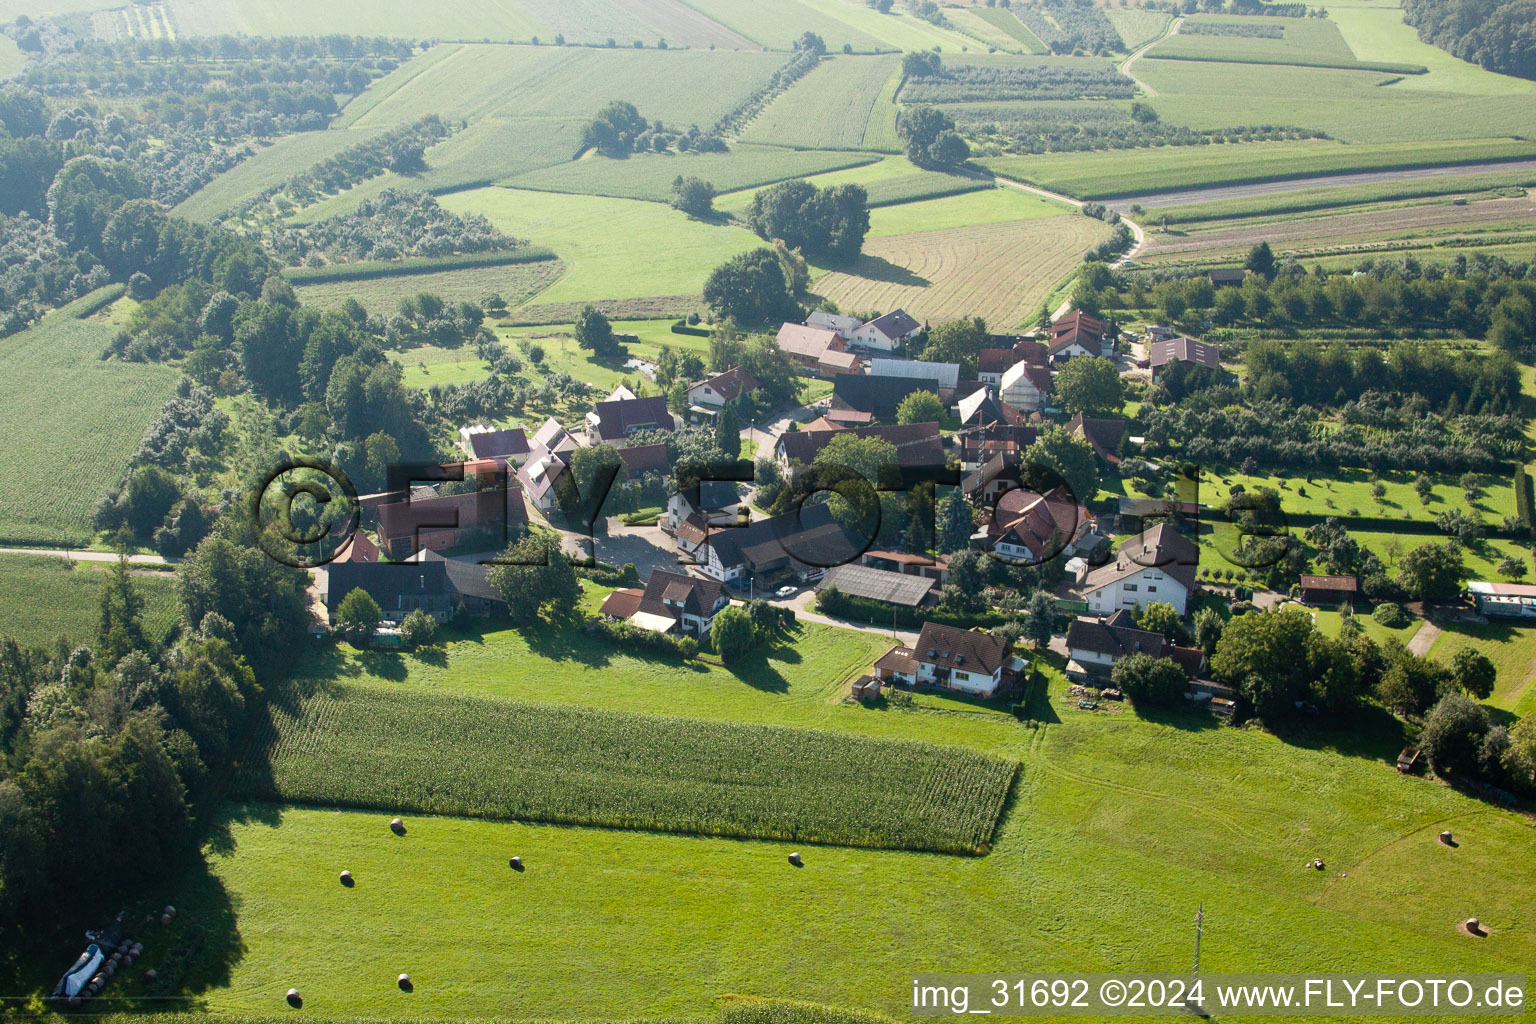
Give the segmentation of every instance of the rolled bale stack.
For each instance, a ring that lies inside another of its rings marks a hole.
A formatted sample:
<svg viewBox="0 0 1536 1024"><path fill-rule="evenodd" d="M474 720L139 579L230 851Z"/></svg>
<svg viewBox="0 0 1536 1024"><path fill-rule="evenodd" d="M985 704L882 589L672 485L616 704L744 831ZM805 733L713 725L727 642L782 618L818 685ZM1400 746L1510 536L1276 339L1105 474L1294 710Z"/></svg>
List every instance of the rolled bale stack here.
<svg viewBox="0 0 1536 1024"><path fill-rule="evenodd" d="M143 972L143 980L146 982L153 982L158 976L156 969L151 968Z"/></svg>
<svg viewBox="0 0 1536 1024"><path fill-rule="evenodd" d="M1439 835L1439 841L1443 844L1449 846L1454 844L1453 832L1447 830L1441 832Z"/></svg>

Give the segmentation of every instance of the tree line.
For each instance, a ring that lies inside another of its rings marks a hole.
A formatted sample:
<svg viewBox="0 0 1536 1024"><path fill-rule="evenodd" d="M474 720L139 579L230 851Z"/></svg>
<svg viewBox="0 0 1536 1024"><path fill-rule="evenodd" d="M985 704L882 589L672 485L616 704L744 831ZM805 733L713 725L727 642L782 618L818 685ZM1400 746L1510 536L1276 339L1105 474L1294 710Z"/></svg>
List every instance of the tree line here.
<svg viewBox="0 0 1536 1024"><path fill-rule="evenodd" d="M1420 39L1487 70L1529 79L1536 78L1536 3L1531 0L1403 0L1403 21L1416 28Z"/></svg>

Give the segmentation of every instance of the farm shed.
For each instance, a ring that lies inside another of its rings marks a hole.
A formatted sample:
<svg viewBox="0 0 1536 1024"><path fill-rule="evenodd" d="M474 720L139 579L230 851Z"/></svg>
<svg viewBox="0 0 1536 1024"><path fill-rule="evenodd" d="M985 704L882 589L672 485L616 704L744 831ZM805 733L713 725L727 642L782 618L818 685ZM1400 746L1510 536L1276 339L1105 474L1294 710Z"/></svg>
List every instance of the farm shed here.
<svg viewBox="0 0 1536 1024"><path fill-rule="evenodd" d="M1498 583L1486 581L1473 581L1467 585L1467 592L1474 603L1479 614L1487 616L1510 617L1536 617L1536 585Z"/></svg>
<svg viewBox="0 0 1536 1024"><path fill-rule="evenodd" d="M1357 578L1353 576L1331 575L1304 575L1300 576L1301 595L1304 603L1318 605L1352 603L1358 590Z"/></svg>
<svg viewBox="0 0 1536 1024"><path fill-rule="evenodd" d="M936 602L937 596L934 591L935 581L926 577L905 574L863 565L846 564L830 568L817 587L818 591L834 588L845 594L908 608L917 608Z"/></svg>

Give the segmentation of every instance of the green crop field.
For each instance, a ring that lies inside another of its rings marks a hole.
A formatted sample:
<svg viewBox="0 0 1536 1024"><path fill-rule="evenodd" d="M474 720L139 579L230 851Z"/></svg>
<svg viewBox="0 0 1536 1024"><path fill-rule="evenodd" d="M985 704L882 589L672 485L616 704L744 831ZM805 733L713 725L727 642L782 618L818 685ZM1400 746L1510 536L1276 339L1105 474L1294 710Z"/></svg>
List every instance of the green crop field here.
<svg viewBox="0 0 1536 1024"><path fill-rule="evenodd" d="M978 191L994 191L994 182L988 177L951 174L920 169L904 157L893 156L847 169L806 177L818 189L847 184L857 184L865 187L871 208L909 203ZM985 217L1003 220L1033 215L1035 208L1020 200L1024 197L1015 192L1005 196L976 201L972 206L988 208ZM741 216L748 208L757 189L744 189L718 197L716 206ZM1043 215L1063 211L1063 207L1052 205ZM932 208L922 208L918 214L920 218ZM953 222L940 226L957 226Z"/></svg>
<svg viewBox="0 0 1536 1024"><path fill-rule="evenodd" d="M542 304L645 297L698 295L710 271L731 256L763 243L744 228L702 223L661 204L631 200L500 188L485 188L443 196L441 205L455 213L484 213L499 230L553 249L567 266L566 274L539 297Z"/></svg>
<svg viewBox="0 0 1536 1024"><path fill-rule="evenodd" d="M893 79L899 79L900 60L893 56L874 57L842 55L824 61L776 99L742 132L744 141L808 149L889 149L889 141L881 127L888 114L894 120L895 108L887 92L894 89Z"/></svg>
<svg viewBox="0 0 1536 1024"><path fill-rule="evenodd" d="M1041 54L1049 52L1047 47L1034 32L1020 21L1010 10L988 7L975 7L972 13L988 22L1014 40L1027 52Z"/></svg>
<svg viewBox="0 0 1536 1024"><path fill-rule="evenodd" d="M904 51L938 48L947 52L977 47L978 41L944 26L936 26L899 5L882 15L865 3L856 3L849 0L798 0L802 6L825 15L854 30L862 32L877 40L882 49ZM827 40L829 50L841 50L842 45L833 46L831 38Z"/></svg>
<svg viewBox="0 0 1536 1024"><path fill-rule="evenodd" d="M558 33L573 43L601 44L611 37L620 45L631 45L637 40L650 48L665 40L670 47L683 46L727 49L752 48L751 41L710 19L680 0L516 0L516 5L539 23L544 41L548 42Z"/></svg>
<svg viewBox="0 0 1536 1024"><path fill-rule="evenodd" d="M1463 164L1536 156L1536 144L1517 140L1478 140L1344 146L1326 141L1248 143L1222 146L1170 147L1141 151L1133 162L1116 151L991 158L979 161L995 173L1081 198L1111 198L1202 187L1280 180L1284 178L1398 168Z"/></svg>
<svg viewBox="0 0 1536 1024"><path fill-rule="evenodd" d="M98 602L103 584L108 579L109 563L76 561L57 556L8 553L0 557L0 602L8 610L0 629L0 635L11 637L25 646L48 647L62 635L75 645L95 643L99 621ZM144 624L146 634L157 641L167 635L181 614L180 597L175 573L134 568L132 576L136 590L144 600Z"/></svg>
<svg viewBox="0 0 1536 1024"><path fill-rule="evenodd" d="M1010 32L1004 22L1001 26L982 14L985 8L951 7L945 11L945 16L957 31L971 37L989 49L1009 53L1029 53L1040 52L1031 45L1026 44ZM1011 12L1003 12L1012 18Z"/></svg>
<svg viewBox="0 0 1536 1024"><path fill-rule="evenodd" d="M1319 67L1354 68L1394 71L1400 74L1426 71L1423 65L1363 61L1354 54L1336 26L1324 18L1281 18L1219 15L1194 15L1187 18L1179 31L1156 45L1149 52L1148 57L1269 64L1284 64ZM1209 30L1245 31L1279 30L1282 34L1277 38L1253 35L1211 34Z"/></svg>
<svg viewBox="0 0 1536 1024"><path fill-rule="evenodd" d="M120 479L146 428L175 389L179 371L167 365L104 361L99 357L116 332L105 323L76 319L75 312L89 303L89 297L48 315L34 327L0 341L0 359L6 370L0 377L0 428L14 453L0 487L0 539L13 544L81 543L93 537L92 518L102 497Z"/></svg>
<svg viewBox="0 0 1536 1024"><path fill-rule="evenodd" d="M252 767L240 788L250 797L326 805L872 847L958 853L985 853L1017 766L960 748L905 741L866 739L813 730L721 723L440 694L404 693L341 685L274 711L268 763Z"/></svg>
<svg viewBox="0 0 1536 1024"><path fill-rule="evenodd" d="M1433 177L1291 191L1206 202L1166 206L1149 204L1148 208L1156 210L1155 219L1166 217L1169 225L1293 215L1352 207L1367 208L1414 200L1442 201L1438 197L1465 197L1476 200L1482 194L1517 187L1536 186L1536 169L1518 171L1469 174L1437 174Z"/></svg>
<svg viewBox="0 0 1536 1024"><path fill-rule="evenodd" d="M979 191L878 208L871 211L870 238L1033 219L1055 217L1065 214L1078 215L1075 209L1060 202L1011 188L999 187Z"/></svg>
<svg viewBox="0 0 1536 1024"><path fill-rule="evenodd" d="M1536 94L1536 83L1483 70L1419 39L1416 30L1403 22L1400 4L1395 0L1344 0L1341 4L1328 5L1329 20L1337 25L1345 40L1357 57L1363 60L1418 64L1429 68L1428 74L1408 77L1391 87L1393 91L1417 91L1491 96Z"/></svg>
<svg viewBox="0 0 1536 1024"><path fill-rule="evenodd" d="M1133 51L1155 39L1168 28L1171 16L1162 12L1125 8L1106 8L1104 13L1121 37L1128 51Z"/></svg>
<svg viewBox="0 0 1536 1024"><path fill-rule="evenodd" d="M427 290L451 301L481 301L493 293L499 294L509 307L521 305L546 289L560 277L565 267L558 259L496 266L477 267L404 275L395 275L311 284L295 284L296 293L304 304L326 307L339 305L349 298L355 298L371 311L387 313L393 309L401 296Z"/></svg>
<svg viewBox="0 0 1536 1024"><path fill-rule="evenodd" d="M165 7L178 36L250 35L255 36L300 36L338 34L380 35L413 38L527 40L541 31L538 22L519 9L518 4L484 0L465 0L447 8L430 10L408 0L339 0L321 5L300 0L253 0L232 6L212 0L168 0Z"/></svg>
<svg viewBox="0 0 1536 1024"><path fill-rule="evenodd" d="M595 155L518 176L499 183L512 187L547 191L590 194L665 202L671 200L673 180L679 176L696 176L712 183L720 192L752 188L792 178L810 176L878 160L874 154L806 151L739 144L726 153L690 154L638 154L619 160Z"/></svg>
<svg viewBox="0 0 1536 1024"><path fill-rule="evenodd" d="M688 0L689 6L768 49L788 51L803 32L810 31L822 37L829 51L840 51L847 45L857 52L866 53L893 50L897 48L837 17L800 0L761 0L748 4L730 0Z"/></svg>
<svg viewBox="0 0 1536 1024"><path fill-rule="evenodd" d="M271 187L278 185L305 169L357 143L364 141L377 132L363 131L323 131L305 132L287 136L264 148L215 179L174 208L172 213L195 220L210 220Z"/></svg>
<svg viewBox="0 0 1536 1024"><path fill-rule="evenodd" d="M1295 743L1179 712L1153 723L1126 711L1081 712L1053 670L1053 697L1043 723L1028 728L999 715L823 707L826 721L861 730L863 722L921 737L940 730L1023 759L1017 795L990 854L980 859L831 847L801 848L805 868L786 865L787 844L435 818L407 818L405 837L390 835L387 812L372 814L259 806L235 807L210 854L211 884L173 889L189 917L233 909L241 943L226 980L203 993L213 1012L262 1012L294 984L314 1014L531 1015L556 1002L571 1019L706 1014L723 992L799 998L903 1014L913 948L943 949L945 966L984 971L1002 954L1014 962L1070 962L1079 970L1185 970L1195 903L1205 905L1204 970L1315 970L1320 948L1330 964L1385 971L1394 963L1430 961L1439 970L1521 970L1536 953L1536 941L1521 924L1534 911L1520 856L1534 838L1530 823L1434 783L1390 771L1402 737L1378 723L1296 736ZM795 696L744 686L741 706L775 720ZM631 686L572 674L572 684L633 702ZM1491 938L1472 944L1453 925L1474 911L1490 926ZM659 680L647 691L663 710L691 704ZM482 955L493 941L520 950L512 959ZM416 992L402 998L392 980L409 970ZM1447 826L1462 842L1454 850L1433 840ZM354 889L335 882L343 867L354 873ZM870 943L871 935L900 935L900 942ZM507 869L512 855L523 858L524 873Z"/></svg>

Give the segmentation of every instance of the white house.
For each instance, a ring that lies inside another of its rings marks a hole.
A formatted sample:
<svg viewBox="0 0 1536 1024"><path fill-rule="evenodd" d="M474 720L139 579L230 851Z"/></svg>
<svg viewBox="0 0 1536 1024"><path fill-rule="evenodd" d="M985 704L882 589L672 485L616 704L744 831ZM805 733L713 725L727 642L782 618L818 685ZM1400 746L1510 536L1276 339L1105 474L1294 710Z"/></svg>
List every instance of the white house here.
<svg viewBox="0 0 1536 1024"><path fill-rule="evenodd" d="M629 619L636 624L666 632L673 628L701 637L709 632L716 614L730 603L723 586L718 581L702 579L657 568L653 570L635 614Z"/></svg>
<svg viewBox="0 0 1536 1024"><path fill-rule="evenodd" d="M1198 548L1166 522L1124 541L1115 559L1098 568L1084 568L1077 587L1093 615L1108 615L1122 609L1140 611L1153 602L1170 603L1181 616L1186 613L1189 595L1194 591L1198 562Z"/></svg>
<svg viewBox="0 0 1536 1024"><path fill-rule="evenodd" d="M980 630L968 630L927 621L923 626L911 656L916 665L916 681L986 697L990 697L1003 682L1006 672L1017 671L1022 663L1011 655L1011 643Z"/></svg>
<svg viewBox="0 0 1536 1024"><path fill-rule="evenodd" d="M1079 616L1069 626L1066 639L1069 657L1066 669L1069 678L1076 680L1095 679L1102 680L1110 676L1115 662L1121 658L1135 654L1143 654L1155 658L1171 658L1191 677L1197 676L1205 666L1204 652L1197 649L1176 647L1161 634L1139 629L1128 611L1120 610L1106 617Z"/></svg>
<svg viewBox="0 0 1536 1024"><path fill-rule="evenodd" d="M741 367L736 367L690 385L688 391L689 406L716 409L723 407L726 403L735 401L742 393L755 391L760 385L754 376Z"/></svg>
<svg viewBox="0 0 1536 1024"><path fill-rule="evenodd" d="M1043 410L1047 405L1052 384L1051 373L1047 367L1025 362L1018 362L1007 369L1002 376L999 385L999 395L1003 402L1020 412L1031 412Z"/></svg>
<svg viewBox="0 0 1536 1024"><path fill-rule="evenodd" d="M922 325L902 310L898 309L866 323L853 330L847 340L853 344L870 350L891 351L922 331Z"/></svg>

